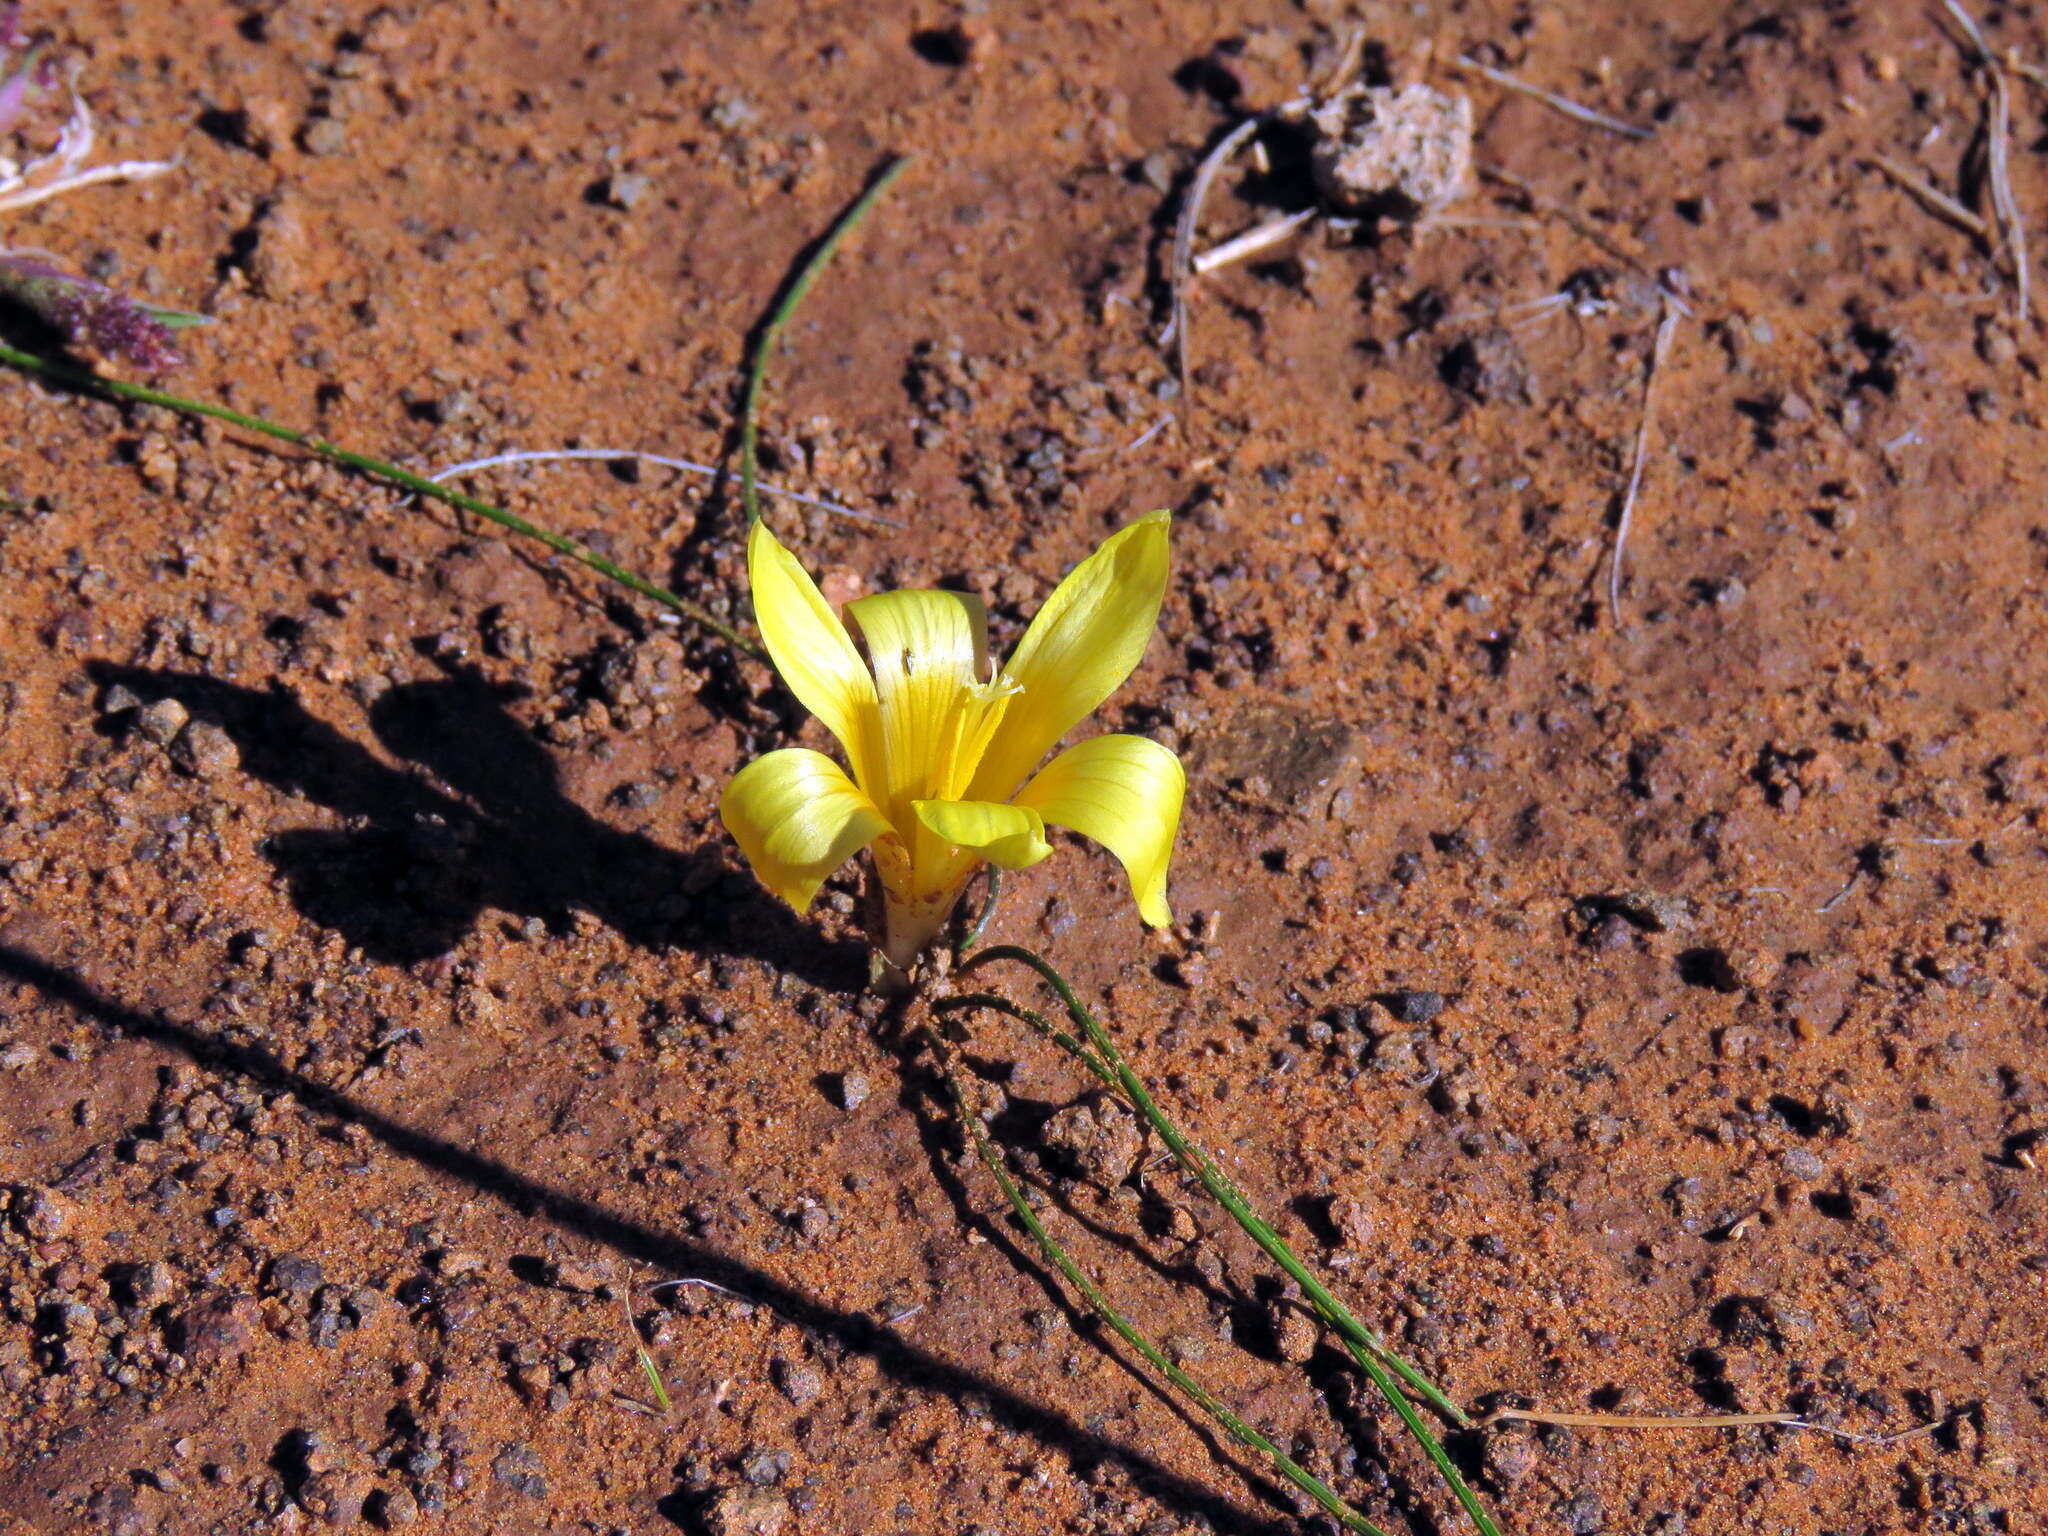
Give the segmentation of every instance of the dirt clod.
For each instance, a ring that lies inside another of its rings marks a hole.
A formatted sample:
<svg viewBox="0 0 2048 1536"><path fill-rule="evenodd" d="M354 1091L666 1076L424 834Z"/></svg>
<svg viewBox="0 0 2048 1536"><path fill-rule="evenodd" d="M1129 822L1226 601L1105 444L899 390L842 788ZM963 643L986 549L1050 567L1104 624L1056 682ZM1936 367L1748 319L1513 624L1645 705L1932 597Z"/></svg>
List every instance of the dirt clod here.
<svg viewBox="0 0 2048 1536"><path fill-rule="evenodd" d="M1406 220L1439 210L1458 198L1465 189L1472 159L1473 115L1470 99L1459 93L1443 93L1419 82L1398 88L1355 85L1340 91L1310 116L1316 135L1311 163L1318 188L1332 207L1353 214L1383 212Z"/></svg>
<svg viewBox="0 0 2048 1536"><path fill-rule="evenodd" d="M32 1240L45 1241L61 1237L70 1229L77 1215L77 1208L72 1200L52 1189L32 1186L18 1186L10 1192L10 1214L17 1229Z"/></svg>
<svg viewBox="0 0 2048 1536"><path fill-rule="evenodd" d="M1496 1486L1506 1488L1520 1482L1536 1469L1541 1459L1541 1452L1533 1434L1524 1425L1510 1424L1489 1431L1486 1436L1483 1457L1486 1473Z"/></svg>
<svg viewBox="0 0 2048 1536"><path fill-rule="evenodd" d="M1143 1136L1131 1112L1104 1093L1092 1092L1055 1113L1047 1120L1040 1137L1043 1147L1081 1177L1102 1188L1118 1185L1128 1178L1143 1150Z"/></svg>
<svg viewBox="0 0 2048 1536"><path fill-rule="evenodd" d="M1363 1250L1371 1245L1376 1227L1371 1204L1366 1200L1353 1195L1338 1195L1331 1198L1328 1207L1328 1217L1341 1242L1354 1249Z"/></svg>
<svg viewBox="0 0 2048 1536"><path fill-rule="evenodd" d="M824 1375L817 1367L807 1362L778 1357L771 1365L771 1372L777 1387L794 1406L800 1409L807 1408L821 1396L824 1390Z"/></svg>
<svg viewBox="0 0 2048 1536"><path fill-rule="evenodd" d="M1438 364L1439 375L1450 388L1476 402L1525 402L1530 398L1531 376L1528 362L1512 332L1498 326L1489 326L1456 341L1445 349Z"/></svg>
<svg viewBox="0 0 2048 1536"><path fill-rule="evenodd" d="M788 1523L791 1511L787 1499L768 1490L756 1488L736 1488L717 1493L705 1506L702 1517L707 1536L779 1536Z"/></svg>
<svg viewBox="0 0 2048 1536"><path fill-rule="evenodd" d="M319 1472L306 1479L296 1497L300 1506L329 1526L340 1529L355 1525L360 1520L369 1489L365 1479L348 1471L333 1469Z"/></svg>
<svg viewBox="0 0 2048 1536"><path fill-rule="evenodd" d="M174 1331L180 1352L195 1366L213 1366L247 1353L254 1340L260 1313L255 1299L244 1293L218 1293L194 1303L177 1320Z"/></svg>
<svg viewBox="0 0 2048 1536"><path fill-rule="evenodd" d="M121 1266L112 1276L112 1285L115 1296L123 1305L142 1307L156 1306L168 1300L175 1291L176 1281L172 1267L161 1261L152 1260Z"/></svg>
<svg viewBox="0 0 2048 1536"><path fill-rule="evenodd" d="M370 1518L383 1529L396 1530L411 1527L420 1519L420 1502L409 1489L399 1486L377 1491L369 1500L367 1507Z"/></svg>

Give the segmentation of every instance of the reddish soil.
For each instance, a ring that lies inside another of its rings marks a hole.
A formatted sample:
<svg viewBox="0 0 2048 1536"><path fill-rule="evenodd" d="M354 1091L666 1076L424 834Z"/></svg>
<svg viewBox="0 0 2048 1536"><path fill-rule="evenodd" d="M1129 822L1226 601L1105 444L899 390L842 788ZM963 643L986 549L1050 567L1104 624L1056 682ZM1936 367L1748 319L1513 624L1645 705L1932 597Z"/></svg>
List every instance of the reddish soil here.
<svg viewBox="0 0 2048 1536"><path fill-rule="evenodd" d="M1197 287L1191 399L1158 344L1163 254L1193 159L1244 110L1278 105L1332 53L1339 5L973 7L878 23L870 6L75 2L36 14L77 51L112 154L179 156L177 176L52 203L8 231L156 300L217 315L177 384L417 465L580 442L730 462L739 362L789 267L892 150L920 154L791 328L765 419L770 477L902 520L901 530L777 514L812 568L878 587L956 582L989 595L1003 640L1103 532L1156 505L1176 507L1176 578L1158 639L1106 722L1159 734L1192 765L1170 937L1141 930L1112 861L1076 847L1012 882L994 932L1041 945L1104 1003L1143 1072L1351 1302L1465 1401L1643 1412L1792 1409L1866 1436L1942 1426L1883 1447L1788 1430L1494 1432L1457 1441L1510 1532L2027 1532L2046 1522L2048 810L2042 340L1986 251L1871 167L1882 153L1989 212L1968 168L1985 92L1935 10L1901 3L1370 7L1371 66L1474 95L1478 159L1527 185L1480 182L1433 228L1311 235ZM797 726L767 671L554 562L286 451L0 377L0 791L0 1531L172 1533L387 1525L456 1533L1289 1531L1292 1506L1138 1381L1031 1259L948 1120L925 1063L876 1025L845 877L799 922L748 877L714 818L720 783ZM1063 1169L1045 1123L1083 1084L1033 1041L980 1019L969 1056L1008 1097L1002 1129L1085 1263L1204 1379L1395 1531L1464 1528L1419 1457L1326 1348L1306 1363L1247 1246L1164 1167ZM488 474L477 487L731 613L744 613L734 498L693 478L571 466ZM1617 624L1605 583L1668 268L1691 287L1663 364ZM1623 139L1423 60L1486 57L1656 133ZM1208 201L1206 245L1299 198L1283 160L1265 181L1233 168ZM2048 247L2043 94L2015 76L2014 183ZM1981 6L1995 47L2048 58L2048 15ZM659 1362L673 1408L653 1409L630 1328Z"/></svg>

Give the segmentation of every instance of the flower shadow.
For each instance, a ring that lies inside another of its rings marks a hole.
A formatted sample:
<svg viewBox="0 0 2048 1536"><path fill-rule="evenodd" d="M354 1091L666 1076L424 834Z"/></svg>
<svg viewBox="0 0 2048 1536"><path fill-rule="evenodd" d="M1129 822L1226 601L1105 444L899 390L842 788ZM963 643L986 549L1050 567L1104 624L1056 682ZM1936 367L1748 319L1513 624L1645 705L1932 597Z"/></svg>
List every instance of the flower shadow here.
<svg viewBox="0 0 2048 1536"><path fill-rule="evenodd" d="M449 667L443 677L393 686L370 705L370 727L381 746L409 767L394 767L282 691L251 688L198 674L94 663L87 670L102 687L122 686L146 704L168 698L227 733L239 753L240 771L344 818L345 825L295 828L271 836L262 850L283 876L296 910L382 963L413 964L446 954L490 911L559 928L584 911L640 947L744 955L763 960L830 991L853 990L865 977L858 945L823 939L728 861L718 836L685 853L611 825L566 796L549 751L506 708L512 692L465 668Z"/></svg>

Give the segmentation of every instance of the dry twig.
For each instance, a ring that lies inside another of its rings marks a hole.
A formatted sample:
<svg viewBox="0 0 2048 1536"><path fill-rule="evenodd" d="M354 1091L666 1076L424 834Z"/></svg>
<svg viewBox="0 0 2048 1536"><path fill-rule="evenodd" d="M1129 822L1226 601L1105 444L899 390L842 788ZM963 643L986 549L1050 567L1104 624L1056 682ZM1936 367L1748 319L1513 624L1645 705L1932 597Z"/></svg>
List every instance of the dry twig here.
<svg viewBox="0 0 2048 1536"><path fill-rule="evenodd" d="M1978 215L1899 163L1884 156L1873 156L1870 162L1895 184L1912 196L1930 211L1990 246L1992 235L1991 227Z"/></svg>
<svg viewBox="0 0 2048 1536"><path fill-rule="evenodd" d="M1202 208L1218 174L1234 153L1258 131L1263 119L1254 116L1237 125L1218 142L1201 161L1189 185L1177 223L1172 253L1170 338L1175 349L1176 370L1184 398L1189 389L1187 289L1193 273L1193 247Z"/></svg>
<svg viewBox="0 0 2048 1536"><path fill-rule="evenodd" d="M1688 310L1668 288L1663 291L1659 322L1645 373L1641 417L1635 441L1632 468L1618 518L1610 567L1609 588L1610 610L1618 627L1621 621L1620 595L1625 548L1644 472L1652 424L1655 384L1678 322Z"/></svg>
<svg viewBox="0 0 2048 1536"><path fill-rule="evenodd" d="M1226 265L1247 259L1283 242L1317 215L1318 209L1308 208L1274 218L1194 257L1191 263L1191 275L1201 276Z"/></svg>
<svg viewBox="0 0 2048 1536"><path fill-rule="evenodd" d="M1623 121L1577 103L1563 96L1534 85L1461 54L1455 60L1457 67L1478 74L1490 82L1505 89L1525 95L1577 122L1638 140L1653 138L1652 130Z"/></svg>
<svg viewBox="0 0 2048 1536"><path fill-rule="evenodd" d="M1699 1428L1723 1429L1750 1426L1776 1426L1825 1434L1850 1443L1883 1448L1936 1430L1948 1421L1945 1417L1888 1435L1871 1435L1821 1424L1788 1412L1772 1412L1720 1415L1623 1415L1588 1413L1559 1413L1503 1408L1473 1422L1476 1429L1507 1421L1578 1427L1660 1430Z"/></svg>
<svg viewBox="0 0 2048 1536"><path fill-rule="evenodd" d="M1944 0L1944 7L1963 32L1978 68L1982 70L1990 86L1985 129L1989 183L1993 210L2014 280L2016 317L2023 326L2030 318L2030 268L2025 220L2012 186L2010 169L2011 93L2005 66L1994 53L1974 17L1956 0Z"/></svg>
<svg viewBox="0 0 2048 1536"><path fill-rule="evenodd" d="M587 449L518 450L466 461L438 470L428 478L440 483L494 467L531 462L578 461L614 462L628 460L644 461L681 472L716 478L724 473L714 466L677 458L633 450ZM899 528L908 526L901 520L852 508L832 501L756 481L757 491L859 521Z"/></svg>

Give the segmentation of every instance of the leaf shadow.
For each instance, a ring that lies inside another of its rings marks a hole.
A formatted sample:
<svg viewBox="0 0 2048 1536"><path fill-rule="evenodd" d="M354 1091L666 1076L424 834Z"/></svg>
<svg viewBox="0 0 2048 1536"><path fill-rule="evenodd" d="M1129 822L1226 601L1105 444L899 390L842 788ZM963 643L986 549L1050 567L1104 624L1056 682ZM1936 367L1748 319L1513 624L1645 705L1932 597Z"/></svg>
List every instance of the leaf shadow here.
<svg viewBox="0 0 2048 1536"><path fill-rule="evenodd" d="M871 1359L892 1378L915 1389L986 1403L993 1418L1009 1431L1029 1435L1084 1465L1114 1458L1152 1498L1219 1531L1254 1536L1286 1536L1292 1525L1258 1516L1143 1454L1094 1432L1063 1411L917 1346L874 1317L829 1306L772 1275L697 1242L640 1223L499 1161L408 1125L286 1065L266 1048L221 1037L160 1012L127 1006L98 990L72 971L16 945L0 943L0 974L94 1021L111 1036L142 1040L181 1054L206 1071L242 1078L273 1092L290 1093L310 1112L359 1127L392 1152L495 1198L523 1219L544 1220L606 1247L634 1263L710 1281L775 1312L790 1323ZM951 1193L957 1188L937 1158L933 1159Z"/></svg>

